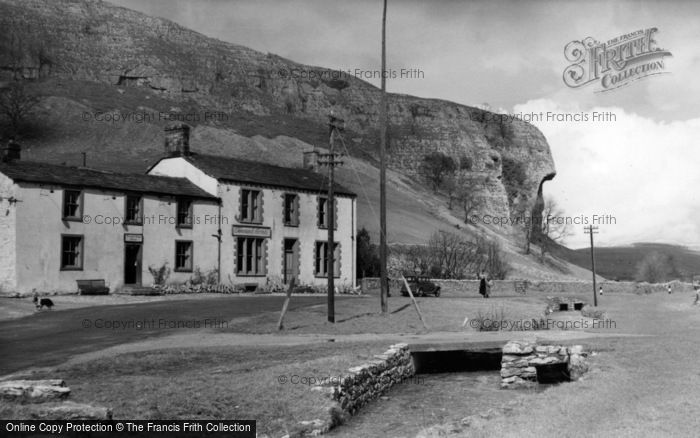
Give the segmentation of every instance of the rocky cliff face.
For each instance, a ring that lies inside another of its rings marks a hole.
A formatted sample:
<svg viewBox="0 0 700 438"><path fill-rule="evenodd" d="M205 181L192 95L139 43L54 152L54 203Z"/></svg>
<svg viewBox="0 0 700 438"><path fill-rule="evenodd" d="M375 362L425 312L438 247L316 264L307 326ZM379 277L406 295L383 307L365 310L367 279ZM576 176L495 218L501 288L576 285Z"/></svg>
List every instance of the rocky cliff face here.
<svg viewBox="0 0 700 438"><path fill-rule="evenodd" d="M271 54L265 54L240 46L211 39L173 23L95 0L0 0L0 74L4 78L36 79L46 77L97 82L114 86L141 88L175 102L194 102L204 108L225 112L263 127L285 119L287 128L278 126L275 132L299 138L312 144L318 143L318 132L325 132L328 115L332 109L345 118L351 153L371 158L377 155L379 89L352 76L316 67L304 66ZM471 161L467 171L478 178L489 205L485 212L506 216L513 213L517 203L535 206L542 181L554 176L554 165L546 140L534 126L518 121L498 122L490 112L448 102L401 95L389 95L389 150L391 167L407 175L415 175L425 154L435 151L445 153L458 162ZM512 172L514 165L521 172Z"/></svg>

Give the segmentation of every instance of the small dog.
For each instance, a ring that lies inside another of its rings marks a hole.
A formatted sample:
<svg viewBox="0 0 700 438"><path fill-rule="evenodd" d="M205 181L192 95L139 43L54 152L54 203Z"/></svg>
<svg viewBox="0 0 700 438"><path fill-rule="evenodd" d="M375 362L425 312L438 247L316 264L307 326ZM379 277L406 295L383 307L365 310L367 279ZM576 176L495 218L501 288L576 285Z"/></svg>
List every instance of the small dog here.
<svg viewBox="0 0 700 438"><path fill-rule="evenodd" d="M38 296L34 296L33 301L37 309L41 310L45 305L50 311L54 305L54 304L51 299L47 298L43 298L39 299Z"/></svg>

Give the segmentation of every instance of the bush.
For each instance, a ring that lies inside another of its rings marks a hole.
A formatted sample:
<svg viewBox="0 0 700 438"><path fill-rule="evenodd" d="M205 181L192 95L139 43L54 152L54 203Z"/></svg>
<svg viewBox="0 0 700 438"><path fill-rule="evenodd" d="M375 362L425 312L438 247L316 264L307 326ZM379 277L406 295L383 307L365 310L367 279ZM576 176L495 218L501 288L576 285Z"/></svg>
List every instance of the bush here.
<svg viewBox="0 0 700 438"><path fill-rule="evenodd" d="M372 277L379 276L380 270L379 250L377 245L372 243L369 232L363 227L357 234L356 243L357 265L357 278Z"/></svg>
<svg viewBox="0 0 700 438"><path fill-rule="evenodd" d="M500 309L493 308L487 313L478 312L476 317L472 319L469 325L477 331L520 331L543 330L547 330L548 326L544 318L525 320L518 320L508 319L502 306Z"/></svg>
<svg viewBox="0 0 700 438"><path fill-rule="evenodd" d="M424 156L420 169L421 173L426 177L427 181L431 183L435 192L442 185L443 181L447 175L454 172L457 167L455 161L449 156L443 153L435 151Z"/></svg>
<svg viewBox="0 0 700 438"><path fill-rule="evenodd" d="M258 287L257 293L278 293L287 291L287 287L284 283L282 278L276 276L272 276L267 278L265 285Z"/></svg>
<svg viewBox="0 0 700 438"><path fill-rule="evenodd" d="M168 267L168 263L166 261L160 268L156 268L152 265L148 267L149 271L153 278L153 282L154 286L161 286L165 284L170 275L171 271Z"/></svg>
<svg viewBox="0 0 700 438"><path fill-rule="evenodd" d="M199 284L195 285L186 283L177 285L173 284L165 285L154 285L154 288L161 294L167 295L172 294L186 294L209 293L232 294L238 294L244 291L238 287L231 284Z"/></svg>
<svg viewBox="0 0 700 438"><path fill-rule="evenodd" d="M194 286L201 285L212 286L218 284L218 269L213 269L203 274L199 267L195 267L193 274L188 283Z"/></svg>
<svg viewBox="0 0 700 438"><path fill-rule="evenodd" d="M596 319L604 319L605 317L605 311L600 309L595 308L590 306L584 306L581 311L581 315L585 317Z"/></svg>

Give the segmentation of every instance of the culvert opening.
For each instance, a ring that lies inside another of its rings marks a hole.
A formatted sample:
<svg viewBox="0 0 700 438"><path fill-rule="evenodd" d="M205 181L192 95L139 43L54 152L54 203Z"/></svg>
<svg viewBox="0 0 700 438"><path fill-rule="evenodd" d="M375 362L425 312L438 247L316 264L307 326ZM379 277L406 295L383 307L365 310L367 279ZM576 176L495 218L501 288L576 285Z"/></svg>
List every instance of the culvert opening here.
<svg viewBox="0 0 700 438"><path fill-rule="evenodd" d="M574 310L578 310L578 311L582 310L583 306L583 303L579 303L581 302L577 303L574 303Z"/></svg>
<svg viewBox="0 0 700 438"><path fill-rule="evenodd" d="M569 309L568 303L560 303L559 306L559 311L568 311Z"/></svg>
<svg viewBox="0 0 700 438"><path fill-rule="evenodd" d="M416 374L426 374L483 371L497 371L501 369L502 351L499 347L494 349L482 350L475 351L467 350L433 351L413 352L411 354L414 367Z"/></svg>
<svg viewBox="0 0 700 438"><path fill-rule="evenodd" d="M535 367L536 371L536 379L539 384L554 384L566 382L570 382L571 378L568 369L568 363L557 363L553 364L539 365Z"/></svg>

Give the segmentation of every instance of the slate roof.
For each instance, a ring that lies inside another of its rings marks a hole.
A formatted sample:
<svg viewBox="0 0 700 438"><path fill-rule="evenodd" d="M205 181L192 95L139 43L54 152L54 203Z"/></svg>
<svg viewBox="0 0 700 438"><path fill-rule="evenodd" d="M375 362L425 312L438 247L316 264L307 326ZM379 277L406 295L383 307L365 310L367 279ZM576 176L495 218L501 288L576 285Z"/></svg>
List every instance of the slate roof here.
<svg viewBox="0 0 700 438"><path fill-rule="evenodd" d="M211 155L193 153L187 156L182 157L208 175L219 180L255 185L260 185L308 191L316 193L326 193L328 185L327 179L324 175L305 169L284 167L258 162ZM356 197L355 193L336 183L334 187L335 194Z"/></svg>
<svg viewBox="0 0 700 438"><path fill-rule="evenodd" d="M204 191L185 178L146 175L142 174L134 174L116 173L91 169L19 160L7 163L0 163L0 173L4 174L16 182L25 182L82 188L90 188L161 195L171 195L213 200L218 199Z"/></svg>

